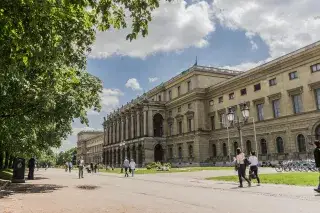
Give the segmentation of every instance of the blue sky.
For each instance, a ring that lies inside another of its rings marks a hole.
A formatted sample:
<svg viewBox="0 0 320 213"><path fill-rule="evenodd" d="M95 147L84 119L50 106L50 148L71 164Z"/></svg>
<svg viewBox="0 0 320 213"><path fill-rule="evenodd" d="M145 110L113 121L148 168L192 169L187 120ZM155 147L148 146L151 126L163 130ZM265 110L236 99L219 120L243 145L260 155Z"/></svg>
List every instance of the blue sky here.
<svg viewBox="0 0 320 213"><path fill-rule="evenodd" d="M303 3L293 0L284 0L280 5L277 1L263 0L258 1L250 0L218 0L208 1L181 1L173 3L167 3L161 2L159 9L154 12L152 21L149 26L149 36L132 42L124 40L129 29L97 33L97 40L93 46L93 51L88 59L87 71L98 77L103 81L104 91L102 98L103 110L99 113L93 113L89 110L90 126L86 127L77 122L73 123L74 133L62 144L61 151L73 147L76 143L76 134L83 129L101 129L102 118L109 112L161 83L166 81L180 72L186 70L194 64L197 56L198 65L220 67L245 71L260 64L316 41L320 39L320 16L316 8L320 8L320 3L316 0L307 0ZM153 78L152 83L149 78Z"/></svg>

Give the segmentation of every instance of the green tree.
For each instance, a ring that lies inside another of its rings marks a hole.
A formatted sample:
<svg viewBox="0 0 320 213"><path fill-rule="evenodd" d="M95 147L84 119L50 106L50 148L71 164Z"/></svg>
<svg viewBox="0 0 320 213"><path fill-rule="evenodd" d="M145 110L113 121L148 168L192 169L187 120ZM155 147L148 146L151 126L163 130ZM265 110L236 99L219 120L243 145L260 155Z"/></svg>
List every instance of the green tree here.
<svg viewBox="0 0 320 213"><path fill-rule="evenodd" d="M91 108L99 111L101 107L99 94L102 90L102 81L86 72L86 58L95 39L96 30L105 31L111 29L126 28L130 19L132 32L127 35L128 40L136 39L139 34L146 36L148 32L148 24L151 20L151 11L159 6L158 0L47 0L2 0L0 6L0 124L0 154L7 150L8 156L35 155L52 147L59 147L61 143L72 131L71 124L74 118L79 118L82 123L88 124L86 111Z"/></svg>

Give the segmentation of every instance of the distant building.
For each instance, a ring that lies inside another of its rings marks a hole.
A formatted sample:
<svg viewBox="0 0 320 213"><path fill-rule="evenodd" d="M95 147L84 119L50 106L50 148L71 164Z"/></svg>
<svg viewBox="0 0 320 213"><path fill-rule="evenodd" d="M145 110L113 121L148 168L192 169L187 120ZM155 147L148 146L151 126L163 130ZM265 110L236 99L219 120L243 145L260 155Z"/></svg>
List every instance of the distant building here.
<svg viewBox="0 0 320 213"><path fill-rule="evenodd" d="M237 147L241 147L247 153L257 148L260 160L266 161L312 157L312 145L309 143L320 136L320 42L315 43L245 72L235 71L195 65L177 76L162 84L108 115L104 125L105 138L103 155L105 164L119 166L125 157L134 159L140 166L153 161L170 162L176 165L199 165L203 163L222 162L228 161L229 156L234 156ZM242 122L242 110L245 105L249 107L250 117L247 122L241 124L241 132L236 128L237 122L226 125L228 110L232 109ZM253 119L255 121L256 135L254 131Z"/></svg>
<svg viewBox="0 0 320 213"><path fill-rule="evenodd" d="M102 131L82 131L77 134L78 139L77 142L77 158L78 160L82 156L86 164L95 163L102 163L103 161L102 156L103 158L103 139L104 135Z"/></svg>

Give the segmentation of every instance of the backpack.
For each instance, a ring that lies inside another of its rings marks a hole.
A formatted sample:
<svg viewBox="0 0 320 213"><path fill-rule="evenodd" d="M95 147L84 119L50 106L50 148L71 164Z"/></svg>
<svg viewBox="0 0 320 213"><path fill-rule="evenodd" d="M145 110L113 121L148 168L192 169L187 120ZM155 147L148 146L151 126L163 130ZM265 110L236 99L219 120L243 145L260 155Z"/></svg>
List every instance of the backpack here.
<svg viewBox="0 0 320 213"><path fill-rule="evenodd" d="M244 163L247 167L248 166L252 163L246 158L244 159Z"/></svg>

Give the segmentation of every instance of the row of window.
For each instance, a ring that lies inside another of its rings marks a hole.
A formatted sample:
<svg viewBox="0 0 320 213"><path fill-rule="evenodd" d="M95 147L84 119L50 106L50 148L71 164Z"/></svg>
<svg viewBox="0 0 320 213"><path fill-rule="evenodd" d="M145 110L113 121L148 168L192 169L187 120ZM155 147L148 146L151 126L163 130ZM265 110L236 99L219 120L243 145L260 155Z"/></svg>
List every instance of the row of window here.
<svg viewBox="0 0 320 213"><path fill-rule="evenodd" d="M190 103L188 103L187 106L188 109L192 109L192 104ZM180 105L177 109L177 113L181 113L181 107ZM171 109L168 113L169 117L172 117L172 111Z"/></svg>
<svg viewBox="0 0 320 213"><path fill-rule="evenodd" d="M291 96L292 100L292 105L294 114L297 114L303 112L302 94L296 94L298 95L293 95ZM277 118L281 116L281 114L280 99L276 99L272 101L273 118ZM260 121L264 120L264 103L260 103L256 105L257 118L259 122ZM320 88L314 90L316 103L316 107L319 111L320 109ZM219 121L222 125L226 123L226 117L225 113L220 113L219 116ZM211 130L215 130L215 117L211 115L210 119L211 123Z"/></svg>
<svg viewBox="0 0 320 213"><path fill-rule="evenodd" d="M297 144L298 152L300 153L304 153L307 151L306 140L304 136L305 135L299 134L297 137ZM276 150L278 154L284 154L284 142L282 138L283 137L277 137L276 140ZM268 149L267 142L265 139L261 139L260 142L260 154L264 155L268 154ZM246 154L248 155L253 151L252 146L252 144L250 140L247 140L246 143ZM222 148L222 152L223 156L227 156L228 155L227 150L227 144L225 143L223 143ZM212 153L213 157L217 157L217 148L215 144L213 144L212 147ZM238 142L234 142L233 145L233 154L236 155L236 151L238 147L239 148Z"/></svg>
<svg viewBox="0 0 320 213"><path fill-rule="evenodd" d="M177 149L178 153L178 159L182 159L183 158L183 154L182 145L178 145ZM193 158L194 154L193 156L193 146L194 145L190 144L188 146L188 156L189 158ZM173 152L173 148L174 147L170 146L168 148L168 157L169 159L173 159L174 157Z"/></svg>
<svg viewBox="0 0 320 213"><path fill-rule="evenodd" d="M289 80L293 80L298 78L298 73L297 71L293 71L288 74L289 78ZM311 66L311 70L312 72L316 72L320 71L320 63L319 63ZM273 78L269 80L269 86L273 86L277 85L277 79L275 78ZM262 84L258 83L253 86L253 90L256 92L261 90L261 85ZM247 88L244 88L240 90L240 95L242 96L247 95ZM235 93L233 92L229 94L229 100L233 100L235 97ZM222 96L218 98L218 103L223 103L223 96ZM213 105L213 100L211 100L210 105Z"/></svg>
<svg viewBox="0 0 320 213"><path fill-rule="evenodd" d="M187 92L191 91L192 87L191 86L191 81L188 81L187 84ZM177 96L180 96L181 94L181 86L178 86L177 89ZM169 90L168 93L168 99L171 100L172 100L172 90Z"/></svg>
<svg viewBox="0 0 320 213"><path fill-rule="evenodd" d="M183 124L182 120L179 120L177 123L177 134L179 135L183 134ZM193 120L192 118L188 118L187 121L187 132L189 132L193 131L193 126L192 124ZM170 136L174 135L173 127L173 123L169 123L168 126L169 127L168 130L169 130L168 135Z"/></svg>

